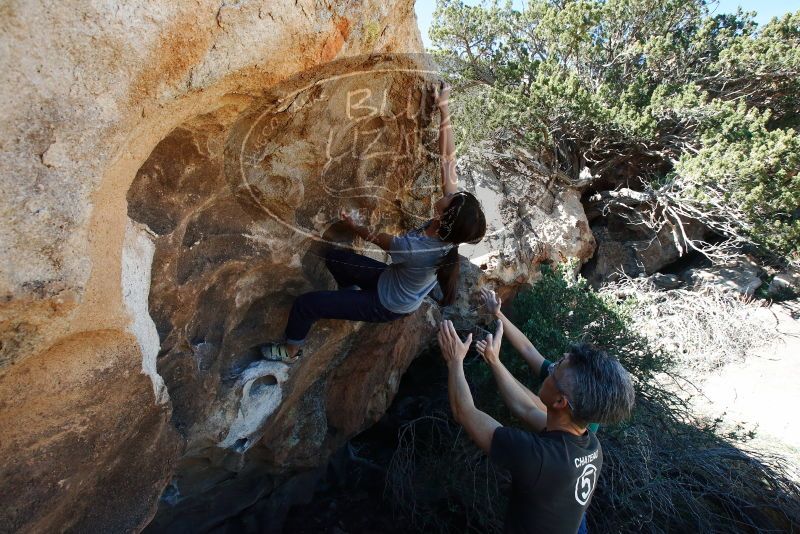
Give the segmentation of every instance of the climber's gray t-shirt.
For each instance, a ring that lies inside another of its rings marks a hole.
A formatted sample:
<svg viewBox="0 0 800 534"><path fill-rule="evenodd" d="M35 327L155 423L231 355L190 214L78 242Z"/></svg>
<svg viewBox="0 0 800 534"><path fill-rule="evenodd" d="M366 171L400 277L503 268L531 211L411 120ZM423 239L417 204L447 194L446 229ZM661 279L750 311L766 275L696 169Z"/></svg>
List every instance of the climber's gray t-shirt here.
<svg viewBox="0 0 800 534"><path fill-rule="evenodd" d="M377 289L381 304L389 310L396 313L410 313L418 308L425 297L436 285L436 270L443 257L454 246L435 237L429 237L423 233L428 224L421 228L400 236L393 237L388 252L393 261L379 278Z"/></svg>

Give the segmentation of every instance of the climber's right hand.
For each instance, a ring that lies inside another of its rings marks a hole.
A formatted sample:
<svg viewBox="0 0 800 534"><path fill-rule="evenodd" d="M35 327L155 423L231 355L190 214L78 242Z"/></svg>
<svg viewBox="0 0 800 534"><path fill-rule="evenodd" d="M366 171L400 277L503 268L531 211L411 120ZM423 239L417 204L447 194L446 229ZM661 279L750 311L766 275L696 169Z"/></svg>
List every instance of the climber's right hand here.
<svg viewBox="0 0 800 534"><path fill-rule="evenodd" d="M357 226L352 217L348 214L346 210L342 209L340 212L340 216L342 223L350 229L352 229Z"/></svg>

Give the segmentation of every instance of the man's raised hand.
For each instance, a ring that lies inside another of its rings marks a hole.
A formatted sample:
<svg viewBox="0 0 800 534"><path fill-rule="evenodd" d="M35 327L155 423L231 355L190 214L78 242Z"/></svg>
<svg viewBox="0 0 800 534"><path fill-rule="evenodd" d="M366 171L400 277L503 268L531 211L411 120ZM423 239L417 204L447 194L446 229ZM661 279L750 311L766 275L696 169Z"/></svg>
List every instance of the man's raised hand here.
<svg viewBox="0 0 800 534"><path fill-rule="evenodd" d="M496 294L493 290L490 290L485 287L481 289L481 295L483 302L486 307L488 312L496 317L500 313L502 301Z"/></svg>
<svg viewBox="0 0 800 534"><path fill-rule="evenodd" d="M472 334L470 333L465 341L461 341L451 321L445 320L440 323L439 330L437 336L438 341L443 357L449 365L454 364L460 364L467 353L472 342Z"/></svg>
<svg viewBox="0 0 800 534"><path fill-rule="evenodd" d="M495 334L489 334L485 340L481 340L476 343L476 349L483 357L487 364L492 365L499 364L500 360L499 359L500 350L503 334L503 326L502 322L499 322Z"/></svg>

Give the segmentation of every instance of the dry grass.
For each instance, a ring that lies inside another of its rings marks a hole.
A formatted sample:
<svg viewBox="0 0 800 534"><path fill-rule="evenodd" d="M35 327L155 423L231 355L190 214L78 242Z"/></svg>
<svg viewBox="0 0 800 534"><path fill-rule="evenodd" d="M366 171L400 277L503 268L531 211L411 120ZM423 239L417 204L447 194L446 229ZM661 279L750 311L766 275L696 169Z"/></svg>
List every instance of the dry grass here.
<svg viewBox="0 0 800 534"><path fill-rule="evenodd" d="M460 425L454 422L447 412L415 419L402 427L397 448L390 465L385 492L398 513L409 519L418 532L498 532L502 530L506 502L501 489L507 485L508 479L505 474L495 470L487 458L468 438Z"/></svg>
<svg viewBox="0 0 800 534"><path fill-rule="evenodd" d="M701 292L679 289L664 291L659 290L646 278L635 279L627 277L605 287L601 292L636 301L630 307L631 327L646 337L651 347L661 350L679 359L677 363L692 370L694 376L701 376L730 363L743 361L752 350L766 345L773 341L774 321L770 322L760 311L762 302L745 298L735 293L710 290Z"/></svg>

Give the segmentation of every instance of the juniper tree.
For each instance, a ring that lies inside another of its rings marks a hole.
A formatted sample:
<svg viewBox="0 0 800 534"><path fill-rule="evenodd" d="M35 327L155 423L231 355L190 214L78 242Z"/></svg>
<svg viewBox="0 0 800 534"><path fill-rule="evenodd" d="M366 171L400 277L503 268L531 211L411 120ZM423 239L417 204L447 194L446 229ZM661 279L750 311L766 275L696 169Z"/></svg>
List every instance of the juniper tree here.
<svg viewBox="0 0 800 534"><path fill-rule="evenodd" d="M439 0L430 33L435 53L456 90L458 135L461 150L482 146L486 141L531 149L557 174L576 184L586 184L586 177L593 177L596 188L623 186L644 194L628 199L628 203L643 203L652 224L671 224L678 233L686 218L697 218L735 245L754 244L761 251L789 261L800 262L800 162L798 158L800 114L800 12L788 14L759 28L750 12L712 15L703 0L529 0L521 10L497 1L472 7L459 0ZM685 248L712 249L686 239ZM628 169L622 179L619 170L623 165Z"/></svg>

